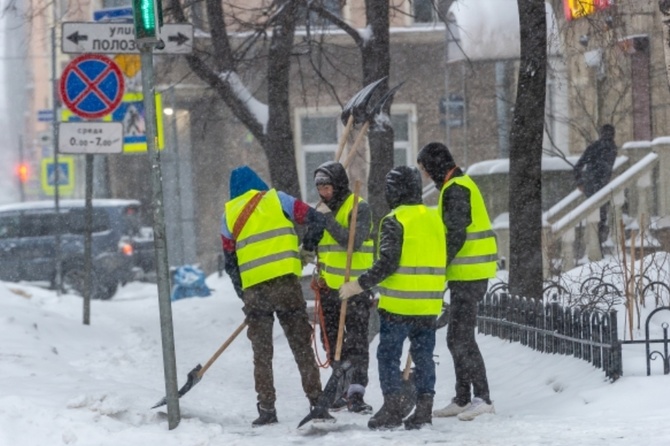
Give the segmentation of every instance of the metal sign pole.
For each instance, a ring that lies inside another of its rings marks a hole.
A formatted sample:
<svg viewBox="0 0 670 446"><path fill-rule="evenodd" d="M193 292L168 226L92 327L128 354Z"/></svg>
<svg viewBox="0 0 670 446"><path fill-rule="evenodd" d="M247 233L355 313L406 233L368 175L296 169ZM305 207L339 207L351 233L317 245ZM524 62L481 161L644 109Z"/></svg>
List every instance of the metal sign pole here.
<svg viewBox="0 0 670 446"><path fill-rule="evenodd" d="M85 156L85 242L84 247L85 275L84 292L83 325L90 325L90 313L92 289L92 233L93 219L92 198L93 192L93 155L87 153Z"/></svg>
<svg viewBox="0 0 670 446"><path fill-rule="evenodd" d="M59 180L58 139L58 126L59 122L58 115L58 96L57 73L56 66L57 62L56 53L56 29L54 24L51 30L52 49L52 71L53 105L53 119L52 123L53 129L53 144L54 174L54 202L56 217L55 252L55 284L57 295L61 295L62 285L61 243L61 229L62 225L60 213L59 200Z"/></svg>
<svg viewBox="0 0 670 446"><path fill-rule="evenodd" d="M157 132L153 64L153 47L155 43L140 44L140 57L142 76L143 102L144 102L147 147L151 165L153 223L160 319L167 404L169 430L177 427L180 421L179 399L176 369L174 338L171 307L169 273L165 224L163 204L162 176L161 171L160 156L156 146L156 136Z"/></svg>

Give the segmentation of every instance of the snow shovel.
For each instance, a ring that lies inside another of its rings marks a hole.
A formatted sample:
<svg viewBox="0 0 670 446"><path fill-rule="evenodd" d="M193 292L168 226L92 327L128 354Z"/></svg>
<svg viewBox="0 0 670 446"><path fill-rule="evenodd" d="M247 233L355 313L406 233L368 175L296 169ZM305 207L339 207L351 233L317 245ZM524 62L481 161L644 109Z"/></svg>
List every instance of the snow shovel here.
<svg viewBox="0 0 670 446"><path fill-rule="evenodd" d="M369 112L366 109L364 114L359 110L361 114L361 122L364 121L363 126L359 132L343 164L346 169L353 159L366 134L369 127L382 112L386 104L404 83L404 81L387 92L373 107ZM379 81L386 79L384 78Z"/></svg>
<svg viewBox="0 0 670 446"><path fill-rule="evenodd" d="M356 123L361 123L366 121L367 117L367 106L374 92L387 77L384 77L367 85L353 96L343 108L340 118L345 126L339 142L338 148L334 161L339 162L342 153L352 127Z"/></svg>
<svg viewBox="0 0 670 446"><path fill-rule="evenodd" d="M208 360L204 366L199 364L192 370L188 374L186 383L178 392L179 397L181 397L193 388L200 381L207 370L218 358L235 339L244 329L247 325L246 321L243 321L231 335L219 348L212 357ZM164 397L151 408L153 409L165 405L167 397Z"/></svg>
<svg viewBox="0 0 670 446"><path fill-rule="evenodd" d="M332 373L315 406L305 418L299 423L298 428L315 418L316 413L321 413L331 407L332 404L337 396L337 392L340 382L352 365L348 359L340 364L347 307L347 300L343 300L341 303L336 349L334 360L332 364ZM354 194L354 205L350 222L344 283L349 282L357 217L360 182L356 180Z"/></svg>

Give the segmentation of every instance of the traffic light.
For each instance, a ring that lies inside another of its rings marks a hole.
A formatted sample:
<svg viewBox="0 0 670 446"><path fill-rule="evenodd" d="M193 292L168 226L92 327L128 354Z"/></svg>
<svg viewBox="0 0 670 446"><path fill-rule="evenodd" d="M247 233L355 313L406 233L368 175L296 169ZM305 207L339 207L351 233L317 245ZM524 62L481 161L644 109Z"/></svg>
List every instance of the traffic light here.
<svg viewBox="0 0 670 446"><path fill-rule="evenodd" d="M161 39L158 38L159 30L163 23L161 0L132 0L135 32L135 36L138 43L157 42Z"/></svg>
<svg viewBox="0 0 670 446"><path fill-rule="evenodd" d="M17 165L16 170L16 174L20 183L24 184L28 181L29 177L29 167L27 163L21 163Z"/></svg>

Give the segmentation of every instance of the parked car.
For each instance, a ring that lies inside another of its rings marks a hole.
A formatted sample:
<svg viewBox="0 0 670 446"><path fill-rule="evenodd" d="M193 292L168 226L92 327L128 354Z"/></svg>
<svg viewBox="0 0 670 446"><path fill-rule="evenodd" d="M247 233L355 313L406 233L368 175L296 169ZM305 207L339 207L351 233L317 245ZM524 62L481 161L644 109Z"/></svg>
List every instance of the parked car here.
<svg viewBox="0 0 670 446"><path fill-rule="evenodd" d="M132 237L132 242L138 279L145 281L156 282L156 274L155 251L153 231L152 227L142 226L139 230L137 234Z"/></svg>
<svg viewBox="0 0 670 446"><path fill-rule="evenodd" d="M0 280L15 281L46 281L54 288L56 283L56 235L60 233L60 243L63 289L83 295L85 276L84 247L85 233L85 200L61 200L59 204L60 213L56 215L54 201L36 201L0 206ZM134 255L133 238L138 235L141 227L140 214L140 202L135 200L105 199L94 199L93 205L92 244L93 298L110 299L116 292L119 284L124 284L133 278L136 259Z"/></svg>

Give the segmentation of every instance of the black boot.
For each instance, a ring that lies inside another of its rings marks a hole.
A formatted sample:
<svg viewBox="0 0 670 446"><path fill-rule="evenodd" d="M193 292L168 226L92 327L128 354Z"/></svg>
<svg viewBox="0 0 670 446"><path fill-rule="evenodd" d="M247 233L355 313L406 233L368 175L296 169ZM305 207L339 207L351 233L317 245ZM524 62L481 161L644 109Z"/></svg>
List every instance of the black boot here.
<svg viewBox="0 0 670 446"><path fill-rule="evenodd" d="M348 407L348 400L346 394L347 393L344 393L332 403L329 409L332 411L339 411L343 409Z"/></svg>
<svg viewBox="0 0 670 446"><path fill-rule="evenodd" d="M273 405L269 408L262 407L261 403L257 403L257 408L259 413L259 417L252 422L252 427L257 427L265 425L274 424L278 422L276 411Z"/></svg>
<svg viewBox="0 0 670 446"><path fill-rule="evenodd" d="M364 401L362 393L353 393L348 399L348 408L349 412L357 413L362 414L370 414L373 410L372 406L371 406Z"/></svg>
<svg viewBox="0 0 670 446"><path fill-rule="evenodd" d="M432 424L433 394L423 394L418 396L416 406L413 414L408 417L404 422L405 427L407 430L420 429L426 424Z"/></svg>
<svg viewBox="0 0 670 446"><path fill-rule="evenodd" d="M368 427L373 430L390 429L400 426L402 423L402 397L399 395L390 395L384 397L384 403L378 412L372 416L368 422Z"/></svg>

